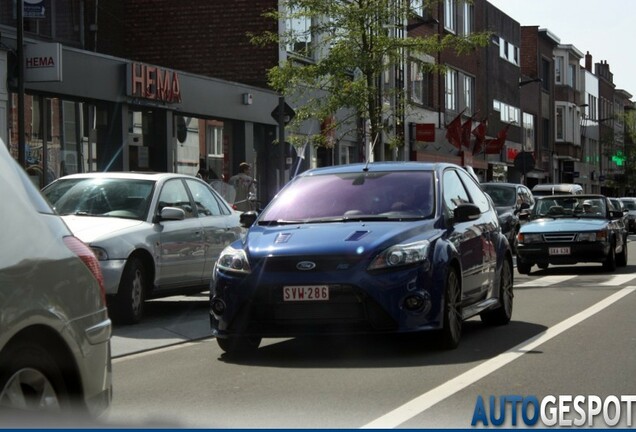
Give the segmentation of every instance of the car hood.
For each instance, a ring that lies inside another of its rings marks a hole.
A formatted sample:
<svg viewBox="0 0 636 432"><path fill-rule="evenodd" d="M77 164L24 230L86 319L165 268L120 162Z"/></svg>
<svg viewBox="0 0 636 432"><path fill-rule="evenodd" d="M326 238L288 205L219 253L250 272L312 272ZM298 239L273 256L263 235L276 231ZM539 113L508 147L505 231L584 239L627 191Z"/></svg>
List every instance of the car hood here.
<svg viewBox="0 0 636 432"><path fill-rule="evenodd" d="M145 223L143 221L110 217L101 217L85 216L67 215L61 217L65 222L76 237L86 243L91 243L97 240L114 236L125 230L140 226Z"/></svg>
<svg viewBox="0 0 636 432"><path fill-rule="evenodd" d="M245 239L246 248L252 257L262 257L273 254L279 255L346 254L373 255L387 247L404 242L406 243L426 239L431 239L440 235L442 231L434 228L432 221L404 222L393 221L389 222L355 222L304 224L269 227L255 225L251 227Z"/></svg>
<svg viewBox="0 0 636 432"><path fill-rule="evenodd" d="M602 219L563 218L554 219L548 218L544 218L528 222L521 229L521 233L541 233L567 231L568 232L577 231L593 231L602 229L606 227L609 221Z"/></svg>
<svg viewBox="0 0 636 432"><path fill-rule="evenodd" d="M495 208L498 215L499 216L501 216L507 213L511 213L510 214L514 213L514 207L510 206L496 206Z"/></svg>

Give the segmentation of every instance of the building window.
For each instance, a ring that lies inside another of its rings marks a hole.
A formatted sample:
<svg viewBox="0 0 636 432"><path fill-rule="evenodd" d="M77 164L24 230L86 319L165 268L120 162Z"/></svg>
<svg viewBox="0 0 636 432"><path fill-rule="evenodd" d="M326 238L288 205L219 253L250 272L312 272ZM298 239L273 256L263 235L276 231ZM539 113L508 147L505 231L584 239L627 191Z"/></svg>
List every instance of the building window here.
<svg viewBox="0 0 636 432"><path fill-rule="evenodd" d="M411 62L410 74L411 92L411 99L413 103L420 104L424 104L426 100L425 87L425 74L422 70L421 66L416 62Z"/></svg>
<svg viewBox="0 0 636 432"><path fill-rule="evenodd" d="M223 157L223 128L220 126L213 126L207 125L207 139L208 157Z"/></svg>
<svg viewBox="0 0 636 432"><path fill-rule="evenodd" d="M298 14L291 12L294 16L286 20L287 35L290 40L287 46L287 51L307 57L311 58L313 54L312 49L312 44L311 21L310 17L299 16Z"/></svg>
<svg viewBox="0 0 636 432"><path fill-rule="evenodd" d="M499 46L500 58L501 58L509 62L518 66L520 65L520 58L519 47L516 46L500 37L499 40Z"/></svg>
<svg viewBox="0 0 636 432"><path fill-rule="evenodd" d="M446 29L452 32L456 32L456 0L444 0L444 24Z"/></svg>
<svg viewBox="0 0 636 432"><path fill-rule="evenodd" d="M565 123L565 114L563 105L556 108L556 116L555 120L556 124L556 140L560 141L564 141Z"/></svg>
<svg viewBox="0 0 636 432"><path fill-rule="evenodd" d="M577 66L573 64L569 64L568 67L568 78L567 76L568 84L569 86L575 89L577 88L576 83L576 72Z"/></svg>
<svg viewBox="0 0 636 432"><path fill-rule="evenodd" d="M523 113L523 138L522 149L525 151L534 151L535 145L535 133L534 116L531 114Z"/></svg>
<svg viewBox="0 0 636 432"><path fill-rule="evenodd" d="M462 80L462 88L463 100L461 104L460 109L461 110L465 108L467 114L472 115L473 111L474 103L474 97L475 79L472 77L467 75L463 75Z"/></svg>
<svg viewBox="0 0 636 432"><path fill-rule="evenodd" d="M473 4L464 1L458 8L458 21L462 27L458 29L458 33L462 35L470 35L473 31L473 22L474 8Z"/></svg>
<svg viewBox="0 0 636 432"><path fill-rule="evenodd" d="M457 111L457 71L450 69L446 71L446 86L445 90L446 96L446 109L452 111Z"/></svg>
<svg viewBox="0 0 636 432"><path fill-rule="evenodd" d="M500 121L504 123L514 123L519 126L520 124L520 109L516 107L503 102L497 100L493 100L493 110L499 112L500 116Z"/></svg>
<svg viewBox="0 0 636 432"><path fill-rule="evenodd" d="M426 11L424 3L424 0L411 0L411 6L412 12L416 15L421 17L425 17Z"/></svg>
<svg viewBox="0 0 636 432"><path fill-rule="evenodd" d="M564 57L562 56L556 56L554 60L555 66L555 83L558 84L562 84L564 83L564 79L563 75L564 71Z"/></svg>
<svg viewBox="0 0 636 432"><path fill-rule="evenodd" d="M547 91L549 91L550 87L551 79L551 62L547 59L543 58L541 62L541 70L542 84L542 88Z"/></svg>

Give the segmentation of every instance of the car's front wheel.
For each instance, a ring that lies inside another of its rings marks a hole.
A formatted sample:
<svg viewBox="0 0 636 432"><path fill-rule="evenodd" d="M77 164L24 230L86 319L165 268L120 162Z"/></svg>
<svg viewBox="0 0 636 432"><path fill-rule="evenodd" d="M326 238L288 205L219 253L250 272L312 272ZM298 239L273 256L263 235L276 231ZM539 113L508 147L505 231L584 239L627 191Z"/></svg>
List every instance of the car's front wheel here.
<svg viewBox="0 0 636 432"><path fill-rule="evenodd" d="M221 349L228 354L246 354L257 350L261 342L261 338L257 337L231 336L232 337L220 338L216 338L218 344Z"/></svg>
<svg viewBox="0 0 636 432"><path fill-rule="evenodd" d="M615 250L615 245L613 241L610 246L610 249L608 255L604 261L603 264L603 269L611 272L615 271L617 266Z"/></svg>
<svg viewBox="0 0 636 432"><path fill-rule="evenodd" d="M453 349L457 347L461 338L462 330L462 326L461 289L458 273L454 268L450 268L447 275L445 287L445 294L443 312L443 327L440 336L440 344L443 349Z"/></svg>
<svg viewBox="0 0 636 432"><path fill-rule="evenodd" d="M490 325L506 325L511 319L513 307L513 284L512 263L506 259L503 264L501 274L499 292L499 306L495 309L489 310L481 313L480 316L483 322Z"/></svg>
<svg viewBox="0 0 636 432"><path fill-rule="evenodd" d="M517 270L520 274L524 274L528 275L531 271L532 265L529 263L524 262L518 259L517 262Z"/></svg>
<svg viewBox="0 0 636 432"><path fill-rule="evenodd" d="M145 267L142 261L136 257L131 257L128 261L124 269L117 294L111 307L111 317L114 322L124 324L134 324L139 323L143 315L144 305L146 293L147 275Z"/></svg>

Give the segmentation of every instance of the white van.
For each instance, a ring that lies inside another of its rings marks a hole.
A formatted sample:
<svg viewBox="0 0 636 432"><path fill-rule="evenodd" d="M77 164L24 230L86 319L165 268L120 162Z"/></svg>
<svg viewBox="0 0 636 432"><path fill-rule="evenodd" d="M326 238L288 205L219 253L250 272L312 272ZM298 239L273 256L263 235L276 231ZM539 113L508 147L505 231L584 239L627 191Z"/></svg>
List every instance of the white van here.
<svg viewBox="0 0 636 432"><path fill-rule="evenodd" d="M555 195L562 194L571 194L576 195L583 194L583 189L581 185L575 184L567 184L539 184L534 186L531 193L535 196Z"/></svg>

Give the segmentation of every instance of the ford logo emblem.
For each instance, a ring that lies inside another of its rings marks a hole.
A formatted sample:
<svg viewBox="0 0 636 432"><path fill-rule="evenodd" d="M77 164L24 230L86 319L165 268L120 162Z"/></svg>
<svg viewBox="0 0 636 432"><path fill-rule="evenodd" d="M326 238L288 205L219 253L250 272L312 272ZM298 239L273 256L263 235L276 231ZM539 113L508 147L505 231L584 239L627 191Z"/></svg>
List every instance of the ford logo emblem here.
<svg viewBox="0 0 636 432"><path fill-rule="evenodd" d="M296 266L297 269L303 271L313 270L316 266L317 265L313 262L309 261L300 261L302 262L298 262Z"/></svg>

